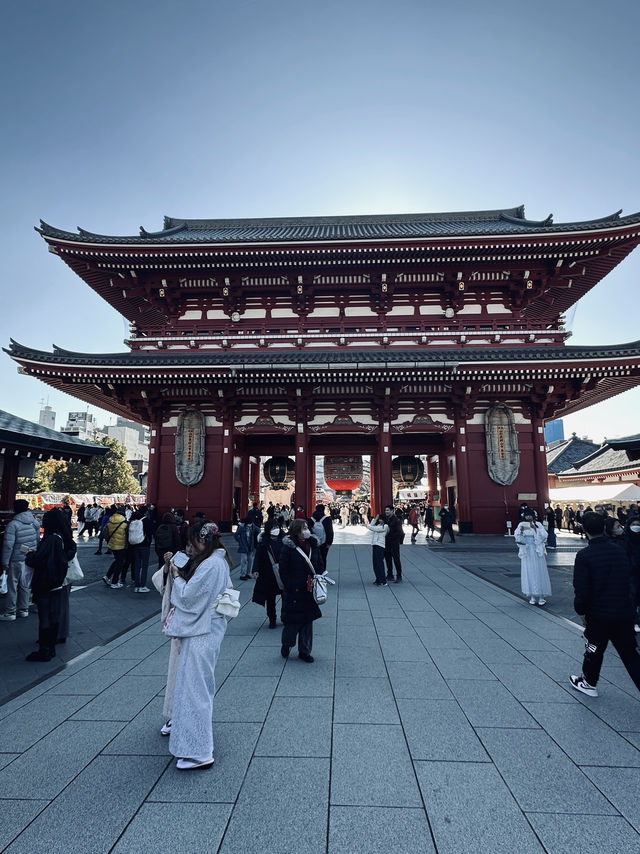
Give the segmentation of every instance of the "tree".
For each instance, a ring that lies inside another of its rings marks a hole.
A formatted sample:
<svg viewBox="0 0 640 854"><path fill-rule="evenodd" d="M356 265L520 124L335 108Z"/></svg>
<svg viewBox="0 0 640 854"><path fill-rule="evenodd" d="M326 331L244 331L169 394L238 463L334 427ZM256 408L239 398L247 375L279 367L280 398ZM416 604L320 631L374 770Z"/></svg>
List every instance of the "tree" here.
<svg viewBox="0 0 640 854"><path fill-rule="evenodd" d="M59 472L66 469L68 463L58 460L48 460L41 462L36 462L34 476L30 478L27 477L18 479L18 492L28 494L33 494L41 492L52 492L52 478Z"/></svg>
<svg viewBox="0 0 640 854"><path fill-rule="evenodd" d="M109 447L109 452L105 455L94 457L90 464L74 463L67 463L65 469L56 471L51 481L52 491L82 494L139 493L140 485L126 456L126 449L116 438L106 437L96 443Z"/></svg>

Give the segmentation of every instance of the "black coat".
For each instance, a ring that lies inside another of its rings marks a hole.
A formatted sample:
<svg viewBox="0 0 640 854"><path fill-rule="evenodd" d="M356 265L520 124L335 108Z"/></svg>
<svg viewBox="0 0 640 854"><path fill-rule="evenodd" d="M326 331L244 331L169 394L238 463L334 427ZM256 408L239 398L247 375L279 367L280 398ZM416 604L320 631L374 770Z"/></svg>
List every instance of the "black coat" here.
<svg viewBox="0 0 640 854"><path fill-rule="evenodd" d="M281 618L284 625L303 625L320 618L322 614L309 589L309 581L313 574L306 559L296 549L296 545L289 537L285 537L282 542L279 564L280 573L284 586L282 593L282 609Z"/></svg>
<svg viewBox="0 0 640 854"><path fill-rule="evenodd" d="M63 585L67 573L69 558L65 552L62 536L55 534L49 534L44 536L35 552L28 552L24 562L34 570L31 586L35 599L38 594L46 593Z"/></svg>
<svg viewBox="0 0 640 854"><path fill-rule="evenodd" d="M573 582L575 594L574 607L577 614L586 616L587 620L614 621L622 621L633 620L634 616L631 594L631 565L625 552L609 538L602 536L589 541L589 545L577 553L575 560Z"/></svg>
<svg viewBox="0 0 640 854"><path fill-rule="evenodd" d="M264 606L268 597L280 595L281 591L277 583L269 555L270 552L276 563L278 563L282 549L282 539L278 537L270 537L263 535L258 544L253 566L253 571L258 573L253 592L252 601L260 605Z"/></svg>

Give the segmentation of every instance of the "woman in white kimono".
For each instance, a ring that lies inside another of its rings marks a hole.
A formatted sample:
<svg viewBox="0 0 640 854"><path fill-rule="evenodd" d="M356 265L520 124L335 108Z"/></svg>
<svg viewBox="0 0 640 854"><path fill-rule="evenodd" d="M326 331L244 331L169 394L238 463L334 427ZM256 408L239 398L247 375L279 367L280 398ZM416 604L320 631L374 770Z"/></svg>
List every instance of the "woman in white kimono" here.
<svg viewBox="0 0 640 854"><path fill-rule="evenodd" d="M171 593L171 609L165 623L164 634L181 639L170 726L169 752L178 758L177 769L184 770L211 768L214 762L213 750L212 712L215 689L214 669L227 625L227 619L214 610L215 600L230 585L229 566L226 559L226 551L219 540L217 524L206 521L195 524L188 532L192 557L181 570L171 563L171 572L174 578Z"/></svg>
<svg viewBox="0 0 640 854"><path fill-rule="evenodd" d="M542 524L535 521L534 511L526 510L523 520L517 527L515 533L515 540L519 547L518 554L521 560L521 588L524 595L529 597L529 604L546 605L546 596L551 596L551 585L545 557L546 553L545 543L548 535Z"/></svg>

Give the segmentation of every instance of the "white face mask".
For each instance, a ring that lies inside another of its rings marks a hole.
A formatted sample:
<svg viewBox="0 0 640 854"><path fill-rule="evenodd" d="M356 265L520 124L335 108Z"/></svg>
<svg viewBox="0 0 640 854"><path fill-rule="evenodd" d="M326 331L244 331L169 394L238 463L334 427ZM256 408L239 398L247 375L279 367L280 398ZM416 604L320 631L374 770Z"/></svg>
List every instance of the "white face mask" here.
<svg viewBox="0 0 640 854"><path fill-rule="evenodd" d="M311 537L311 533L308 529L304 529L302 532L302 536L304 539L308 539Z"/></svg>
<svg viewBox="0 0 640 854"><path fill-rule="evenodd" d="M630 528L631 531L635 533L640 533L640 525L631 525Z"/></svg>
<svg viewBox="0 0 640 854"><path fill-rule="evenodd" d="M272 537L276 537L279 536L280 532L280 529L278 528L273 528L271 531L271 535Z"/></svg>

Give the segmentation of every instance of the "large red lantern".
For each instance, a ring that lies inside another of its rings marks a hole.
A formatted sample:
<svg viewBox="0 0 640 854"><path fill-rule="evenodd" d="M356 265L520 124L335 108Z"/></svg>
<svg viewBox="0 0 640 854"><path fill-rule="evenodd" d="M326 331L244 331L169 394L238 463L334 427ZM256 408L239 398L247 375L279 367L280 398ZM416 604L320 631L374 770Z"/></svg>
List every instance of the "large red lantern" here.
<svg viewBox="0 0 640 854"><path fill-rule="evenodd" d="M338 457L326 456L324 460L324 473L325 481L330 488L338 493L350 492L356 489L361 485L363 472L361 456Z"/></svg>
<svg viewBox="0 0 640 854"><path fill-rule="evenodd" d="M412 456L400 456L392 459L392 476L394 481L405 486L411 486L419 482L424 475L424 464L419 458Z"/></svg>

